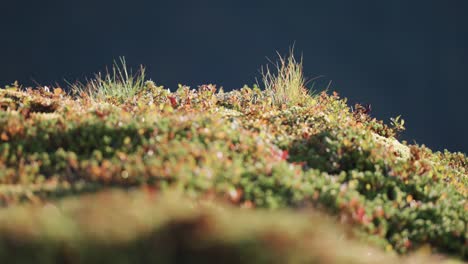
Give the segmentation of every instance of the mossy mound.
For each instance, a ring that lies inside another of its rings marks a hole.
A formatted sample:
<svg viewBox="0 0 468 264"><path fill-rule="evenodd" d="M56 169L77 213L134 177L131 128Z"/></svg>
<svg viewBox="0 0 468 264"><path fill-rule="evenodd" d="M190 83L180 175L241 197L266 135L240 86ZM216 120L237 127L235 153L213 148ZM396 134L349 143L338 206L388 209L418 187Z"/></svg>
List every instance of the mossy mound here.
<svg viewBox="0 0 468 264"><path fill-rule="evenodd" d="M18 250L39 250L64 254L69 251L98 259L112 251L136 254L132 260L151 257L138 248L152 248L154 239L163 244L168 234L155 233L144 239L134 222L121 223L128 239L123 246L119 241L96 245L86 232L96 227L103 238L117 230L112 221L105 221L109 227L97 228L101 216L79 223L61 224L69 221L54 214L43 214L44 206L58 202L64 197L102 191L108 188L120 188L161 193L176 189L193 202L221 200L262 215L265 219L277 216L260 208L300 211L307 208L323 211L332 216L325 225L338 221L347 226L352 226L350 234L357 241L366 241L384 250L405 254L422 249L468 259L467 157L463 153L433 152L426 147L398 142L395 138L401 127L388 125L371 117L364 107L357 106L352 109L336 94L310 96L306 103L275 105L266 92L248 87L227 93L216 91L215 85L203 85L196 90L183 86L173 93L148 81L144 88L133 97L116 100L112 97L96 100L85 96L71 97L59 89L48 91L44 89L21 91L17 88L0 90L0 202L5 208L1 213L8 215L8 219L35 218L57 224L57 232L64 232L65 242L34 235L22 235L22 228L15 228L11 222L0 222L0 230L7 230L8 237L17 237L14 243ZM259 241L256 233L240 220L237 229L247 236L234 237L232 241L218 241L222 236L230 234L229 225L222 225L219 235L210 238L208 249L193 250L190 246L184 247L182 255L215 258L219 248L219 254L256 256L255 261L278 259L266 245ZM287 237L288 228L295 232L296 226L283 227L278 244L298 245L303 241L307 246L293 248L285 245L285 254L278 260L293 261L292 256L320 262L324 260L316 244L308 244L307 232L317 232L315 224L299 224L300 236ZM53 233L54 225L33 224L24 229L34 234ZM124 202L115 217L148 206ZM171 229L180 238L188 236L196 242L205 230L212 235L209 227L194 235L192 229L181 233ZM103 207L102 219L113 219L113 213L105 209L106 203L98 203L93 208ZM73 202L81 207L98 201L100 196L79 200ZM329 262L343 262L338 253L348 246L336 245L336 254ZM265 220L265 224L257 223L261 231L269 227L272 220ZM160 225L145 222L145 232ZM151 256L165 258L164 249ZM234 211L232 218L242 217L243 211ZM16 208L25 203L33 203L33 207ZM149 218L159 216L160 212L147 213ZM366 260L352 257L348 261L364 262ZM168 260L172 260L173 251L167 250ZM304 219L290 211L291 218ZM8 243L3 245L4 253L12 244ZM45 263L54 262L47 257ZM81 229L84 237L77 235Z"/></svg>
<svg viewBox="0 0 468 264"><path fill-rule="evenodd" d="M235 208L212 201L198 201L182 198L180 194L171 192L163 194L144 188L127 192L117 191L105 191L98 194L76 198L69 198L59 202L47 203L43 206L23 206L0 211L0 262L7 263L14 259L16 263L213 263L221 261L225 263L413 263L449 263L449 259L420 254L409 257L400 257L343 238L345 233L343 229L337 228L329 217L312 212L252 210Z"/></svg>

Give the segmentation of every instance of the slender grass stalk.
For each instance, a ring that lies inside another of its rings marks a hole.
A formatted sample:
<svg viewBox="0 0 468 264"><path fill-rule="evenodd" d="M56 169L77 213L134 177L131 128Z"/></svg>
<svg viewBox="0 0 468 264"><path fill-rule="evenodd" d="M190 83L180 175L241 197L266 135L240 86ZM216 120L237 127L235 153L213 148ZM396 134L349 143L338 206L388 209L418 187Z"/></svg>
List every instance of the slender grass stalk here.
<svg viewBox="0 0 468 264"><path fill-rule="evenodd" d="M265 89L270 96L273 104L280 106L284 104L295 104L304 105L310 97L311 95L306 87L306 81L303 74L302 56L299 62L294 58L293 49L290 49L290 53L288 57L282 57L278 52L279 61L275 63L271 63L275 66L273 73L270 69L268 65L264 68L261 69L262 78Z"/></svg>
<svg viewBox="0 0 468 264"><path fill-rule="evenodd" d="M89 80L85 83L79 82L71 85L71 92L79 96L84 95L96 100L116 99L120 101L124 99L133 97L135 95L145 87L145 68L141 65L139 70L134 74L128 70L125 59L121 56L120 60L120 64L114 61L112 71L106 70L106 74L99 73L95 74L94 78Z"/></svg>

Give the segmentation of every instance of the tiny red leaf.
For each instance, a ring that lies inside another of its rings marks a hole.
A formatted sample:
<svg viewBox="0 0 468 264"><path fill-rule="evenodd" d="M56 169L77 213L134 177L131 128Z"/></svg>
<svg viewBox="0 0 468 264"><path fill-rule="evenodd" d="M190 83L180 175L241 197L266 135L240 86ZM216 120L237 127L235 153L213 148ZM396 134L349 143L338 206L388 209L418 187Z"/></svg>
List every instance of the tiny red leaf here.
<svg viewBox="0 0 468 264"><path fill-rule="evenodd" d="M177 101L176 98L172 96L171 96L166 97L170 100L171 104L171 105L174 109L177 105Z"/></svg>

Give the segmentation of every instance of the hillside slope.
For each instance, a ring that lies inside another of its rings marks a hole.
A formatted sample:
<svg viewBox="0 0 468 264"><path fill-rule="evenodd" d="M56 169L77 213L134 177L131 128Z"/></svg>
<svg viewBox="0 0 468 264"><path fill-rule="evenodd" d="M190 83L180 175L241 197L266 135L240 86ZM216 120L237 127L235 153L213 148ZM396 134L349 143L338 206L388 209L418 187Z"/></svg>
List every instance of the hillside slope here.
<svg viewBox="0 0 468 264"><path fill-rule="evenodd" d="M16 86L0 90L0 203L4 208L0 210L0 261L7 263L13 258L29 264L32 256L40 263L100 263L117 259L122 263L147 262L213 261L220 257L229 258L234 262L301 262L360 263L380 261L440 261L436 254L463 259L468 259L467 199L468 159L463 153L434 152L424 146L412 145L395 140L404 123L397 118L391 127L370 116L366 108L358 105L351 108L336 94L303 95L300 101L278 101L267 91L247 87L227 93L217 90L215 85L203 85L194 90L182 85L173 93L147 80L132 96L103 96L94 98L85 92L70 96L59 88L21 89ZM418 257L394 256L418 251ZM167 193L183 197L167 199Z"/></svg>

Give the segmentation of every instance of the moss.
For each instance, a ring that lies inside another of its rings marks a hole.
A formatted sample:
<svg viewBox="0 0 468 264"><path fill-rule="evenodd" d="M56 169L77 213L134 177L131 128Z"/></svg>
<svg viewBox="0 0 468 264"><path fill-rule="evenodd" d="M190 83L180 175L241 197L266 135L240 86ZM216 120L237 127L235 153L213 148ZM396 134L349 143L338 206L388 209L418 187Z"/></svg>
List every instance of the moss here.
<svg viewBox="0 0 468 264"><path fill-rule="evenodd" d="M377 260L382 263L428 263L441 261L433 257L423 256L415 256L409 259L395 256L362 244L358 244L348 239L343 239L345 229L337 228L334 223L321 214L302 213L287 211L272 211L239 209L213 202L196 202L182 198L178 193L154 194L150 191L142 189L128 192L116 191L107 191L96 195L64 200L57 203L49 203L44 206L23 206L0 211L0 260L6 263L13 259L17 263L208 263L214 263L221 259L227 263L373 263Z"/></svg>
<svg viewBox="0 0 468 264"><path fill-rule="evenodd" d="M370 117L368 111L348 108L346 101L335 94L309 95L307 104L274 104L268 92L248 87L227 93L217 90L216 85L204 85L195 90L182 85L174 93L148 81L144 88L128 97L108 98L71 97L61 90L5 90L0 92L0 203L12 212L19 208L26 214L32 214L41 206L86 193L104 191L109 188L133 189L137 192L164 193L175 188L193 202L221 200L239 208L250 208L267 215L266 219L276 216L272 211L281 210L307 211L311 208L325 212L335 220L350 226L355 241L362 240L386 250L407 254L422 248L467 259L467 156L461 153L433 152L427 147L399 142L396 138L403 124L395 118L391 126ZM44 263L81 253L89 264L120 250L123 263L127 256L147 257L138 248L152 247L152 243L164 245L172 233L190 223L180 222L176 216L173 226L165 225L160 234L160 225L149 224L158 235L145 238L131 230L136 226L130 222L119 223L129 230L125 244L97 244L89 237L67 238L70 244L59 244L54 239L39 243L41 237L18 236L19 242L6 241L0 250L8 250L17 243L32 256L44 251ZM258 236L245 235L226 242L217 240L231 231L229 225L223 225L220 236L208 243L205 249L193 248L182 240L158 253L158 257L170 263L181 249L187 257L203 260L215 257L217 253L234 258L241 253L260 262L277 258L286 261L303 256L308 260L323 260L317 250L307 253L310 248L299 247L297 252L288 246L285 254L273 255ZM101 221L96 216L78 225L66 223L67 228L61 228L58 219L57 228L69 235L94 226ZM10 235L23 232L45 232L44 226L33 225L24 230L0 221L0 228L11 227ZM301 236L282 239L282 232L277 242L281 245L309 239ZM118 229L115 221L107 222L111 229L102 229L102 238ZM145 206L124 204L120 208L145 211ZM40 214L44 221L54 221L55 215ZM259 227L268 228L269 222L261 217ZM236 229L250 230L243 221ZM338 262L339 252L338 248L331 260ZM31 202L38 207L20 207ZM12 213L11 219L20 218L20 214ZM82 206L83 200L77 199L74 204ZM107 211L105 217L118 217ZM274 240L278 234L266 234ZM46 227L55 232L52 223Z"/></svg>

